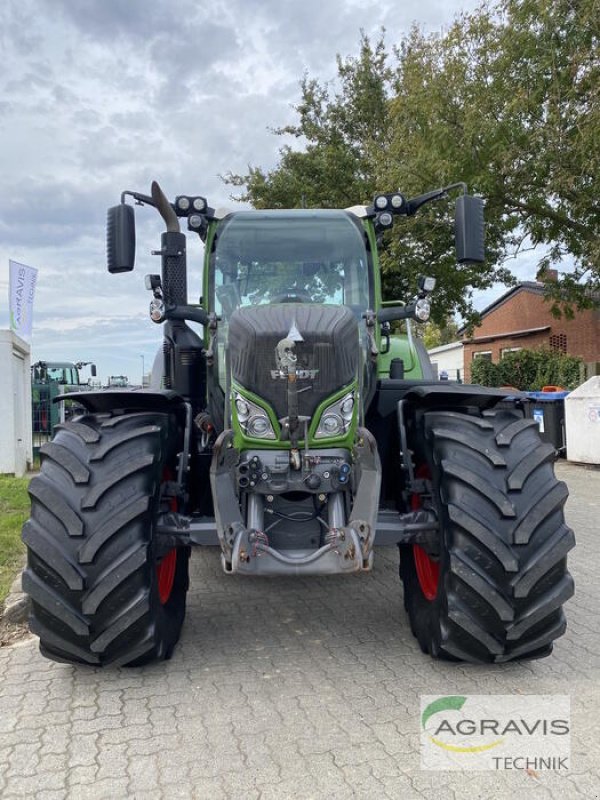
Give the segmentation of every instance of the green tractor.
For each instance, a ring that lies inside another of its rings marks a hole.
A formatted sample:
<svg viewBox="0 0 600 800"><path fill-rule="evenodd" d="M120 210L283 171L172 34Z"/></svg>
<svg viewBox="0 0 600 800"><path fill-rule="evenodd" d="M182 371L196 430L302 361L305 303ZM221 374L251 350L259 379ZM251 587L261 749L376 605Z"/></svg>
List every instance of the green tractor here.
<svg viewBox="0 0 600 800"><path fill-rule="evenodd" d="M398 217L414 215L422 204L462 189L454 207L457 261L478 263L484 259L483 203L459 184L409 199L396 192L376 196L371 205L335 210L216 211L201 196L179 196L171 204L155 182L150 196L126 191L107 217L108 270L113 274L133 269L135 252L134 202L156 208L167 226L161 241L162 275L147 275L151 319L164 327L149 390L86 392L76 398L87 411L62 425L42 451L41 474L30 482L32 510L23 533L29 557L22 584L32 600L31 628L39 637L42 654L57 661L136 665L171 656L185 616L189 554L193 545L219 545L224 573L252 576L317 576L369 572L377 545L398 545L405 604L412 630L424 652L435 658L490 663L546 656L566 626L562 605L574 591L565 559L575 540L563 517L567 490L554 476L555 449L541 441L535 421L524 418L518 399L508 402L502 391L436 380L423 347L410 333L410 319L427 320L434 281L421 278L414 298L405 303L382 303L378 237ZM180 217L205 244L203 294L198 305L187 302L186 235L180 231ZM394 334L392 322L406 319L409 334ZM200 336L188 322L204 326Z"/></svg>
<svg viewBox="0 0 600 800"><path fill-rule="evenodd" d="M52 400L59 395L75 392L88 385L81 382L80 371L86 366L90 366L90 373L92 377L96 377L96 366L91 362L59 362L39 361L31 366L32 396L32 417L34 434L51 435L55 426L60 422L61 410L63 418L72 416L72 410L76 407L69 401L63 403L62 409Z"/></svg>

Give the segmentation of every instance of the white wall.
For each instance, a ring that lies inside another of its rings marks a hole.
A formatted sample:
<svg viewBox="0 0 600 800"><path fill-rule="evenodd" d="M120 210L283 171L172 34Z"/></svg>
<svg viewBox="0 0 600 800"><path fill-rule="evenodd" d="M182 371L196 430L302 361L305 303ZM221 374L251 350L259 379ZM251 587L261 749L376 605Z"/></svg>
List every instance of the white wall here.
<svg viewBox="0 0 600 800"><path fill-rule="evenodd" d="M449 344L439 346L428 350L431 361L437 371L438 378L443 370L447 372L450 380L464 379L464 363L463 346L462 342L454 342Z"/></svg>
<svg viewBox="0 0 600 800"><path fill-rule="evenodd" d="M0 374L3 378L0 382L0 474L8 473L23 476L33 461L32 444L32 409L30 363L30 348L29 344L9 330L0 330Z"/></svg>

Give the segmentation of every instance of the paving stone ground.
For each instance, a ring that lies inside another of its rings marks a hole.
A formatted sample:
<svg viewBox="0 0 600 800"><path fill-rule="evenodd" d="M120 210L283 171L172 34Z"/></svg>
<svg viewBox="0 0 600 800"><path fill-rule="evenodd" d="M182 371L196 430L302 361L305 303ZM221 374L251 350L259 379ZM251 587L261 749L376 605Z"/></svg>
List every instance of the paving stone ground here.
<svg viewBox="0 0 600 800"><path fill-rule="evenodd" d="M600 541L600 471L563 463L556 470L572 490L566 514L579 542L569 558L577 593L567 606L569 628L549 658L536 662L489 667L436 662L421 654L404 615L397 571L397 550L379 549L371 576L298 579L251 579L223 575L216 550L195 550L192 561L192 585L183 637L172 661L140 669L90 669L56 664L41 658L34 638L0 650L0 798L30 797L42 800L121 798L270 800L284 798L429 798L437 800L468 798L592 799L600 797ZM426 772L419 769L419 694L513 694L570 694L572 711L572 769L568 772Z"/></svg>

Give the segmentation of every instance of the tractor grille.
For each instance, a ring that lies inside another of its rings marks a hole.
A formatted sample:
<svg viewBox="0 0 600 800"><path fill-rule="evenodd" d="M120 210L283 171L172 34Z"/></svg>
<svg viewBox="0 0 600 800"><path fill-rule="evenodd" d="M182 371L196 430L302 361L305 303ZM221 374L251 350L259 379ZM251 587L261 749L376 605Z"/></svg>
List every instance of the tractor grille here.
<svg viewBox="0 0 600 800"><path fill-rule="evenodd" d="M231 371L234 380L271 404L279 418L287 416L287 381L277 376L276 346L294 330L299 333L303 341L296 341L297 369L300 374L298 381L298 414L311 417L318 405L326 398L355 379L358 368L359 345L357 320L350 309L344 306L289 304L256 306L236 310L230 318L229 331L229 348ZM302 377L301 371L308 373Z"/></svg>

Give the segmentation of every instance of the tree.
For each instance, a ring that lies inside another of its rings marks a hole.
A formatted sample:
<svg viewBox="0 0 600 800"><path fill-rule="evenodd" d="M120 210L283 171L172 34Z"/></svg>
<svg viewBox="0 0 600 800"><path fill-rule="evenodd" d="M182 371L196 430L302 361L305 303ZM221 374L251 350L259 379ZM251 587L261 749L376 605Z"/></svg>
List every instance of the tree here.
<svg viewBox="0 0 600 800"><path fill-rule="evenodd" d="M460 338L458 334L459 325L451 318L447 318L440 326L435 323L430 321L423 326L423 332L422 336L425 347L429 350L436 347L455 342Z"/></svg>
<svg viewBox="0 0 600 800"><path fill-rule="evenodd" d="M418 274L425 271L439 279L432 312L438 325L458 311L468 323L477 320L470 301L474 290L487 288L495 282L514 283L506 262L524 246L545 245L541 268L568 263L569 270L558 283L547 283L558 307L585 307L597 300L600 287L600 86L599 19L597 0L504 0L457 18L446 34L429 36L414 28L389 56L382 37L373 45L363 34L358 58L337 59L339 91L304 76L298 123L276 131L296 137L303 148L282 147L278 167L268 172L253 166L245 176L228 175L230 184L247 187L243 198L258 207L322 206L341 207L369 201L375 192L400 187L408 196L462 180L486 199L487 259L485 266L455 265L450 206L445 200L425 206L415 217L398 219L392 232L384 236L382 263L387 298L410 297Z"/></svg>
<svg viewBox="0 0 600 800"><path fill-rule="evenodd" d="M360 43L359 56L345 59L337 57L338 92L305 75L301 82L302 100L295 108L299 122L274 130L277 135L290 135L307 145L298 151L287 145L280 150L280 161L275 169L268 171L251 166L247 175L226 174L225 181L235 187L247 187L236 199L252 203L257 208L284 208L307 207L343 208L370 199L377 189L377 178L380 155L388 149L388 98L391 90L393 73L389 66L382 35L374 46L363 33Z"/></svg>
<svg viewBox="0 0 600 800"><path fill-rule="evenodd" d="M545 268L568 256L572 270L561 282L547 284L556 300L569 300L579 306L589 306L600 284L600 212L598 179L600 163L600 86L599 17L597 0L505 0L498 6L459 18L444 37L427 37L415 29L399 48L398 80L392 106L394 137L392 151L405 157L390 160L397 165L397 180L408 182L419 180L433 181L440 172L448 179L458 174L486 198L486 216L495 258L504 259L517 252L526 240L549 248L540 265Z"/></svg>
<svg viewBox="0 0 600 800"><path fill-rule="evenodd" d="M276 168L267 172L260 167L250 167L247 175L228 174L224 179L232 186L245 189L236 199L251 202L256 208L307 207L345 207L370 201L375 193L398 185L392 164L394 131L390 112L397 76L390 66L382 35L374 45L362 34L358 58L337 59L339 90L333 92L329 87L305 76L301 84L303 101L295 108L299 118L298 123L275 131L280 135L291 135L306 143L304 149L296 150L287 145L280 150L280 161ZM467 318L476 319L467 290L487 288L497 281L509 282L511 278L509 271L491 261L485 266L455 266L451 205L443 203L435 207L424 208L416 218L398 220L394 233L384 235L380 249L384 294L389 299L404 299L413 295L418 275L425 273L439 279L432 313L435 323L444 325L449 314L459 311ZM415 194L440 184L439 178L437 183L410 181L408 188ZM457 176L453 175L447 183L454 182Z"/></svg>

